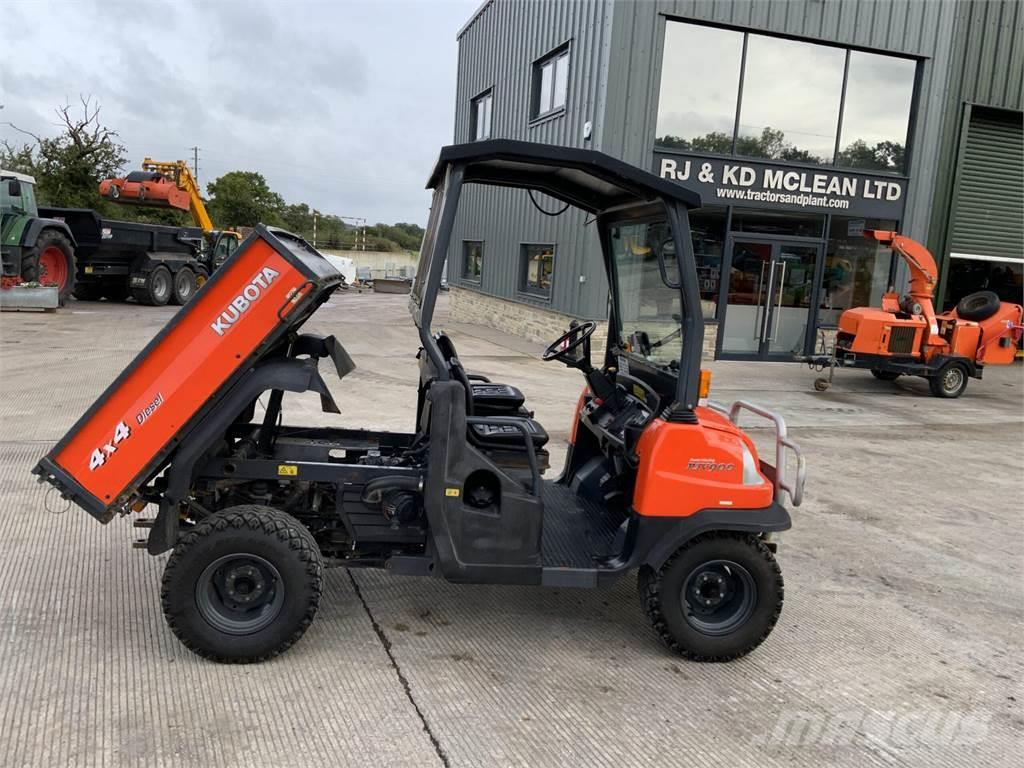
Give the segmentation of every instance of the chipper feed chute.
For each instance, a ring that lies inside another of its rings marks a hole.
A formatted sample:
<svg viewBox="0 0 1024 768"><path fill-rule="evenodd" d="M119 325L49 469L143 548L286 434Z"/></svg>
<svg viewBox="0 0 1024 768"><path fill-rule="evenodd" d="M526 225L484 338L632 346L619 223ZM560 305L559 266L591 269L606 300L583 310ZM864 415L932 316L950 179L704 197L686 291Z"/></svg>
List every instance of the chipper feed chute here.
<svg viewBox="0 0 1024 768"><path fill-rule="evenodd" d="M36 467L33 471L104 523L131 502L137 489L161 471L170 453L225 393L292 329L298 328L343 280L326 259L300 239L280 231L258 227L188 304L181 309Z"/></svg>

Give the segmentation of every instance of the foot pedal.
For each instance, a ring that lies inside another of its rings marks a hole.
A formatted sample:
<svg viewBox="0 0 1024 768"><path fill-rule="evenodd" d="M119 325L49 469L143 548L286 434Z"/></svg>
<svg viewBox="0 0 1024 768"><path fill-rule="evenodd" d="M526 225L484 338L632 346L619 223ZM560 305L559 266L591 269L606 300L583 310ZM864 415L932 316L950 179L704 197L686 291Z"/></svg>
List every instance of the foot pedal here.
<svg viewBox="0 0 1024 768"><path fill-rule="evenodd" d="M138 539L133 542L132 547L135 549L147 549L147 539Z"/></svg>
<svg viewBox="0 0 1024 768"><path fill-rule="evenodd" d="M154 527L155 522L155 518L141 518L133 520L133 528L139 528L150 529Z"/></svg>

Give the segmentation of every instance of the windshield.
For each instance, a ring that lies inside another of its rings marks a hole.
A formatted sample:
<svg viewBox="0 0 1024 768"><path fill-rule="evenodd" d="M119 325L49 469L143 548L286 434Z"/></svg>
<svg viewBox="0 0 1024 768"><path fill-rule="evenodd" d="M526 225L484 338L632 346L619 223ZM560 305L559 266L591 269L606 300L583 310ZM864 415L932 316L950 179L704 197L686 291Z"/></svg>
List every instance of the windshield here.
<svg viewBox="0 0 1024 768"><path fill-rule="evenodd" d="M16 211L36 216L36 208L33 185L22 181L20 185L21 196L10 196L10 186L6 177L0 181L0 210L7 211Z"/></svg>
<svg viewBox="0 0 1024 768"><path fill-rule="evenodd" d="M422 303L424 285L428 278L436 239L438 224L444 204L447 186L447 173L445 180L434 191L426 230L421 245L417 268L411 291L411 299L418 308Z"/></svg>
<svg viewBox="0 0 1024 768"><path fill-rule="evenodd" d="M679 279L672 231L664 220L618 224L609 228L616 296L618 342L623 349L655 363L665 365L679 363L682 350L681 318L682 314L680 290L664 284L657 255L662 254L666 271L671 279Z"/></svg>

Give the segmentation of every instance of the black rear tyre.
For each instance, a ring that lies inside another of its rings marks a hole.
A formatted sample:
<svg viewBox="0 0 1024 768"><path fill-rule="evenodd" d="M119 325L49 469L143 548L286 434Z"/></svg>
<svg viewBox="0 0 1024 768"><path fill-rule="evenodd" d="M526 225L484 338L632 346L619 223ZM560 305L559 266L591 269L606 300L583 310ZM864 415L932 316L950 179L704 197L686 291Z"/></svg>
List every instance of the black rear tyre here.
<svg viewBox="0 0 1024 768"><path fill-rule="evenodd" d="M640 569L638 584L642 606L658 636L672 650L691 660L712 662L729 661L747 654L763 642L774 628L782 609L784 590L782 575L772 553L760 538L752 535L730 532L710 532L699 536L686 543L657 571L649 567Z"/></svg>
<svg viewBox="0 0 1024 768"><path fill-rule="evenodd" d="M936 374L928 379L930 390L933 396L949 399L957 398L962 395L968 384L968 371L966 366L960 362L951 361L943 365Z"/></svg>
<svg viewBox="0 0 1024 768"><path fill-rule="evenodd" d="M250 663L266 660L282 653L300 639L315 617L322 591L323 565L319 549L308 529L290 515L269 507L245 505L228 508L203 519L180 539L165 567L161 592L164 615L172 631L184 645L202 657L224 663Z"/></svg>
<svg viewBox="0 0 1024 768"><path fill-rule="evenodd" d="M991 291L980 291L968 295L961 299L956 308L957 315L964 320L981 321L989 318L999 310L1001 302L997 294Z"/></svg>
<svg viewBox="0 0 1024 768"><path fill-rule="evenodd" d="M895 372L874 368L870 370L872 374L876 379L883 381L895 381L902 374Z"/></svg>
<svg viewBox="0 0 1024 768"><path fill-rule="evenodd" d="M154 306L164 306L171 300L173 292L173 279L170 271L165 265L160 265L142 276L143 281L141 285L132 285L131 291L133 296L139 303Z"/></svg>
<svg viewBox="0 0 1024 768"><path fill-rule="evenodd" d="M75 291L76 263L74 249L68 237L61 231L54 228L46 228L40 233L34 247L23 257L21 277L26 282L40 281L44 284L57 285L59 302L62 306Z"/></svg>
<svg viewBox="0 0 1024 768"><path fill-rule="evenodd" d="M174 274L173 281L173 295L172 300L175 305L184 305L194 296L197 290L197 284L196 275L189 267L183 267Z"/></svg>

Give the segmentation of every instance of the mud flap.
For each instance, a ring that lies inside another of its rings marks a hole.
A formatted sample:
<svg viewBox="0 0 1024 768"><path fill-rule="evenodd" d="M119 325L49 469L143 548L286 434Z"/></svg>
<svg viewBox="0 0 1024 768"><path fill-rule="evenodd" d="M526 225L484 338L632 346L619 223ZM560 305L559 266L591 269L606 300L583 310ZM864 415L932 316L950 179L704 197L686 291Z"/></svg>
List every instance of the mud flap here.
<svg viewBox="0 0 1024 768"><path fill-rule="evenodd" d="M292 358L279 359L256 366L242 377L221 399L216 405L184 438L172 457L167 472L167 487L161 499L159 511L147 541L147 552L156 555L174 548L178 535L180 505L187 496L192 480L195 465L227 429L240 412L262 393L269 390L296 392L315 391L337 409L326 385L317 369L317 357L307 359L299 360Z"/></svg>

